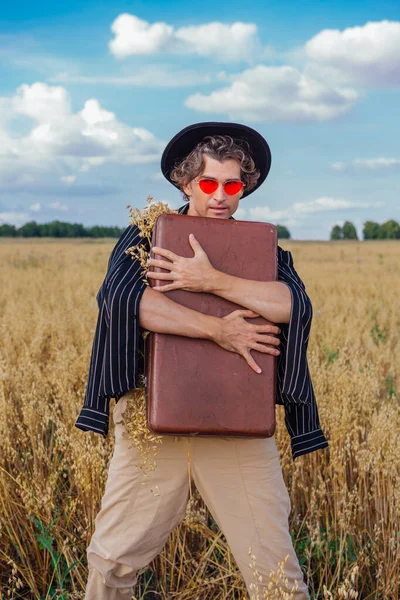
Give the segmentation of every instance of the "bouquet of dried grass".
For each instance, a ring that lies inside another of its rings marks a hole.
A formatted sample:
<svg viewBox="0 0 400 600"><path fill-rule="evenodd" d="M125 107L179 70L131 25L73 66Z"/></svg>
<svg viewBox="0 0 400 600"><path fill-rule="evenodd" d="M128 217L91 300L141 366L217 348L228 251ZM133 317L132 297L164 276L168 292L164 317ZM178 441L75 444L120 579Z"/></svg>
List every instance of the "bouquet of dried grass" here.
<svg viewBox="0 0 400 600"><path fill-rule="evenodd" d="M161 214L172 213L178 213L178 211L170 209L166 203L160 202L153 202L153 198L149 195L147 199L148 206L146 206L141 210L132 207L128 204L127 206L130 210L130 224L138 227L140 237L146 237L151 249L151 239L153 230L156 220ZM143 269L142 274L147 275L147 261L150 256L150 252L147 252L143 245L140 243L125 250L126 254L131 255L133 259L138 259ZM148 286L148 281L144 279L145 282Z"/></svg>

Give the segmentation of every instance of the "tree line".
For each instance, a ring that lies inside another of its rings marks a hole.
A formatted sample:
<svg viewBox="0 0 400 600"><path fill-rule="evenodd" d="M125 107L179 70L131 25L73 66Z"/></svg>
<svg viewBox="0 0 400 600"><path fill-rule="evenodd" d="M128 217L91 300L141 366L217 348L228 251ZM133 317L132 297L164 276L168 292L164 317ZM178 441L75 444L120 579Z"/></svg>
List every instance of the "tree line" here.
<svg viewBox="0 0 400 600"><path fill-rule="evenodd" d="M86 227L81 224L64 222L56 220L48 223L40 224L35 221L28 222L18 228L16 226L4 223L0 225L0 237L38 237L73 238L119 238L126 229L115 226L98 226ZM400 239L400 224L394 220L389 220L381 224L371 221L365 221L363 228L363 239ZM357 231L353 223L346 221L342 226L336 225L331 229L330 236L330 240L353 239L358 239ZM277 224L276 227L279 239L291 239L291 234L287 227Z"/></svg>
<svg viewBox="0 0 400 600"><path fill-rule="evenodd" d="M106 237L119 238L126 229L113 226L98 226L86 227L81 224L64 222L56 220L48 223L40 224L35 221L28 222L18 228L14 225L4 224L0 225L0 236L7 237L44 237L67 238L76 238L80 237L91 238L101 238Z"/></svg>
<svg viewBox="0 0 400 600"><path fill-rule="evenodd" d="M366 221L364 224L362 234L364 240L375 239L400 239L400 224L394 220L389 220L381 224L371 221ZM343 226L336 225L331 229L330 236L330 240L353 239L358 239L357 231L353 223L349 221L345 221ZM284 225L276 225L278 236L281 239L290 239L291 237L289 230Z"/></svg>
<svg viewBox="0 0 400 600"><path fill-rule="evenodd" d="M362 232L364 240L375 239L400 239L400 224L396 221L392 219L381 224L371 221L365 221ZM330 232L330 240L349 239L358 239L357 231L353 223L346 220L342 227L335 225Z"/></svg>

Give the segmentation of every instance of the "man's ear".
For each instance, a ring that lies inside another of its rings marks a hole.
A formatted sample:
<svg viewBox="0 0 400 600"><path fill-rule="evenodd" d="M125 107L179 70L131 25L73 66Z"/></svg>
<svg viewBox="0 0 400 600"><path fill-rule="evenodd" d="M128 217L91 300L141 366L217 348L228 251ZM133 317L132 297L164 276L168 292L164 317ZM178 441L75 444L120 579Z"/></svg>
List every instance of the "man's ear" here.
<svg viewBox="0 0 400 600"><path fill-rule="evenodd" d="M191 183L187 184L182 187L182 191L186 194L187 197L190 197L191 195L191 188L190 184Z"/></svg>

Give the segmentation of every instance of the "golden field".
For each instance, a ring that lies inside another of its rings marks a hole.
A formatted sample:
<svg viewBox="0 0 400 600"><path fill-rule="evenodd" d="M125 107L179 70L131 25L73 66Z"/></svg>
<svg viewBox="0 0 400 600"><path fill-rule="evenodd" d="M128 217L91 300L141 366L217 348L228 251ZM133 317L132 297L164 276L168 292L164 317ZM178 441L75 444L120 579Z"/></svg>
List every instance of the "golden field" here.
<svg viewBox="0 0 400 600"><path fill-rule="evenodd" d="M277 407L277 438L283 472L292 501L291 528L296 549L313 598L399 599L400 567L400 241L372 241L300 242L281 240L279 245L292 252L296 269L304 281L314 309L308 356L321 422L330 447L292 460L281 406ZM114 442L112 418L107 440L97 434L78 430L73 424L82 405L98 309L95 297L105 275L108 257L117 240L84 240L8 239L0 239L1 288L0 301L0 599L82 598L87 575L86 550L101 501ZM222 600L247 598L245 587L226 542L199 498L183 522L171 535L164 550L141 575L135 591L135 599ZM265 598L292 598L278 582L274 591L266 592Z"/></svg>

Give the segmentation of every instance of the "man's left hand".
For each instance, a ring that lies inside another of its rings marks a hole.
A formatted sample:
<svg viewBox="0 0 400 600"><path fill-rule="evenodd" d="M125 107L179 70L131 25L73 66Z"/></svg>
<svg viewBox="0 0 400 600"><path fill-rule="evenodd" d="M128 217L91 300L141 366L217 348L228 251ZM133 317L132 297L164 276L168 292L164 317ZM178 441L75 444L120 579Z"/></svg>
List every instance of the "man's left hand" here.
<svg viewBox="0 0 400 600"><path fill-rule="evenodd" d="M163 280L173 280L173 283L161 286L156 286L152 288L156 291L164 292L176 289L180 289L193 292L205 292L209 291L210 280L212 275L215 271L210 262L207 255L192 233L189 237L189 242L194 252L193 258L187 258L177 255L171 251L157 247L153 247L152 251L157 254L166 258L172 262L150 258L147 264L169 270L169 273L156 273L152 271L148 271L147 276L149 278Z"/></svg>

